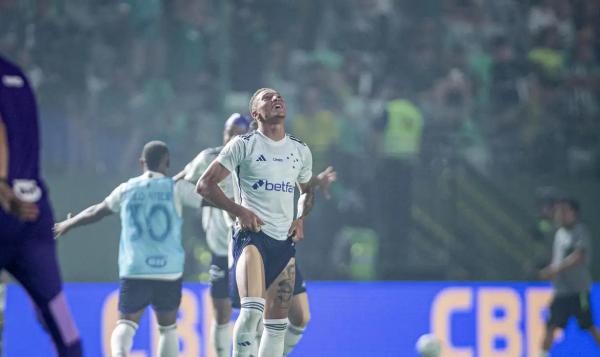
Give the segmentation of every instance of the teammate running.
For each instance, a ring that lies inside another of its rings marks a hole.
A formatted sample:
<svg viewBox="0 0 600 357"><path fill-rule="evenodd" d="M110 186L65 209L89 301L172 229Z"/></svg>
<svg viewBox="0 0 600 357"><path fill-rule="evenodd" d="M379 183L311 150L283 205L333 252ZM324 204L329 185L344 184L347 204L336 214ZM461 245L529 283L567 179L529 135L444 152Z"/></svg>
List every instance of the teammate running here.
<svg viewBox="0 0 600 357"><path fill-rule="evenodd" d="M181 301L182 279L184 263L184 251L181 243L182 205L194 208L200 208L201 199L194 191L194 186L185 180L175 181L171 178L165 176L169 165L169 152L165 143L158 141L151 141L144 146L141 161L144 173L121 184L102 202L88 208L77 215L55 225L55 233L57 237L66 234L70 229L95 222L113 213L120 212L122 226L119 250L119 270L120 284L119 307L120 317L111 337L111 349L113 357L124 357L129 355L140 318L148 305L152 305L156 313L160 334L157 354L162 357L178 356L179 343L176 331L177 312Z"/></svg>

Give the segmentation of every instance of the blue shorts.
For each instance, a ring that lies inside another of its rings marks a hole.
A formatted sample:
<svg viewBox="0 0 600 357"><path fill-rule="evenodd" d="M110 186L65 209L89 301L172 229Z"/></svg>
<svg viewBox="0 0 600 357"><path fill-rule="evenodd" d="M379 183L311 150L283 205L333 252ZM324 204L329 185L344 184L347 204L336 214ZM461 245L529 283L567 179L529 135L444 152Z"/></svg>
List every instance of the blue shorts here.
<svg viewBox="0 0 600 357"><path fill-rule="evenodd" d="M219 299L224 299L229 297L229 285L228 262L228 256L219 256L212 253L211 265L209 270L210 282L211 286L210 291L211 297Z"/></svg>
<svg viewBox="0 0 600 357"><path fill-rule="evenodd" d="M120 280L119 303L119 311L124 314L131 314L144 309L151 304L156 312L178 310L181 300L182 292L182 279L172 280L140 279L128 278L124 278Z"/></svg>
<svg viewBox="0 0 600 357"><path fill-rule="evenodd" d="M281 241L271 238L262 232L238 231L233 235L233 255L234 263L230 271L230 296L235 304L239 299L239 295L236 278L236 270L237 262L244 248L249 245L254 245L258 250L262 257L265 273L265 284L267 289L275 280L295 255L295 245L291 239Z"/></svg>

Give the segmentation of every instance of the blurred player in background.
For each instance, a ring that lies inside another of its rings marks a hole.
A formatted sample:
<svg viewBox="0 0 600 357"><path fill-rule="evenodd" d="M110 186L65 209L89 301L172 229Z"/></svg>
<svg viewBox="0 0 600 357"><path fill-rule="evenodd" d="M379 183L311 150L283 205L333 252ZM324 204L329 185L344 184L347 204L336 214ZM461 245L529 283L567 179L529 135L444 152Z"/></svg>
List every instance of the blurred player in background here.
<svg viewBox="0 0 600 357"><path fill-rule="evenodd" d="M550 307L550 315L547 324L540 357L547 357L553 343L555 331L559 328L564 329L572 316L576 318L580 328L589 331L598 345L600 345L600 332L594 324L590 296L590 292L592 281L590 270L592 255L592 246L590 234L587 229L579 220L579 203L572 199L565 199L559 201L555 208L561 226L555 234L553 249L552 263L541 271L540 275L544 279L552 279L554 294Z"/></svg>
<svg viewBox="0 0 600 357"><path fill-rule="evenodd" d="M56 248L52 233L53 217L47 190L40 174L39 165L39 148L37 108L34 95L26 78L19 68L0 57L0 270L4 269L21 283L33 300L47 330L51 336L59 356L82 356L82 348L78 330L71 316L62 288L62 282L56 254Z"/></svg>
<svg viewBox="0 0 600 357"><path fill-rule="evenodd" d="M95 222L110 214L120 212L122 226L119 250L119 271L120 285L119 306L120 318L111 336L112 357L124 357L129 355L140 318L148 305L152 305L156 313L160 334L157 354L162 357L178 356L179 342L176 331L177 312L181 301L182 279L185 256L181 241L182 209L183 205L195 208L200 208L201 198L194 192L194 185L184 180L177 181L165 176L169 165L169 152L165 143L158 141L151 141L144 146L141 161L144 173L121 184L102 202L88 208L77 215L55 225L55 233L57 237L66 234L70 229Z"/></svg>
<svg viewBox="0 0 600 357"><path fill-rule="evenodd" d="M241 299L240 313L234 327L233 348L234 356L248 356L252 353L257 326L264 312L264 330L258 356L282 356L295 278L295 250L292 238L303 239L303 221L312 208L314 200L314 190L310 182L312 178L312 156L307 146L297 139L285 133L284 122L286 114L286 107L282 96L275 90L263 88L255 92L250 101L250 113L258 123L258 130L235 138L229 142L199 180L197 190L205 198L237 218L239 229L234 236L233 247L234 262L232 276ZM235 202L225 195L217 185L233 172L240 193ZM296 181L301 189L297 219L293 219L293 204Z"/></svg>
<svg viewBox="0 0 600 357"><path fill-rule="evenodd" d="M230 325L232 310L232 303L229 297L228 246L232 232L231 225L227 222L221 209L210 206L208 201L204 200L202 211L202 225L206 235L207 243L211 252L210 280L211 286L210 292L213 305L214 319L211 326L211 341L219 357L226 357L230 355L231 336ZM222 150L223 146L202 150L185 168L182 172L175 176L176 180L182 178L195 184L211 163ZM248 132L250 120L238 113L234 113L226 121L223 133L223 145L227 144L233 137ZM219 186L228 198L233 198L233 183L231 179L220 181Z"/></svg>

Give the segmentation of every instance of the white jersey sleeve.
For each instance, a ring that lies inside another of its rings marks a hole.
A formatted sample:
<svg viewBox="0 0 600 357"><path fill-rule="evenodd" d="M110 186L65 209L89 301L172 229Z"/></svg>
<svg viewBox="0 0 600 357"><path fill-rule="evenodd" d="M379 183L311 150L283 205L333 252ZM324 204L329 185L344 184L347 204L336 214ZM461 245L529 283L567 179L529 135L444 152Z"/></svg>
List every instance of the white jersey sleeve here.
<svg viewBox="0 0 600 357"><path fill-rule="evenodd" d="M196 183L222 149L222 147L217 147L215 148L209 148L202 151L185 167L186 174L184 177L184 179L193 183Z"/></svg>
<svg viewBox="0 0 600 357"><path fill-rule="evenodd" d="M302 161L302 165L300 171L298 175L297 181L302 184L309 182L313 175L312 170L312 154L308 146L301 147Z"/></svg>
<svg viewBox="0 0 600 357"><path fill-rule="evenodd" d="M228 143L221 151L217 157L216 160L224 166L228 170L232 173L235 172L236 167L241 163L245 156L245 141L239 136L237 136Z"/></svg>
<svg viewBox="0 0 600 357"><path fill-rule="evenodd" d="M174 189L175 199L180 203L176 205L178 208L182 206L193 208L200 208L202 201L202 197L195 190L195 185L188 181L184 180L180 180L175 183ZM179 213L181 214L181 210Z"/></svg>
<svg viewBox="0 0 600 357"><path fill-rule="evenodd" d="M121 196L123 191L125 187L125 183L122 183L113 190L104 200L108 208L112 211L116 213L120 211Z"/></svg>

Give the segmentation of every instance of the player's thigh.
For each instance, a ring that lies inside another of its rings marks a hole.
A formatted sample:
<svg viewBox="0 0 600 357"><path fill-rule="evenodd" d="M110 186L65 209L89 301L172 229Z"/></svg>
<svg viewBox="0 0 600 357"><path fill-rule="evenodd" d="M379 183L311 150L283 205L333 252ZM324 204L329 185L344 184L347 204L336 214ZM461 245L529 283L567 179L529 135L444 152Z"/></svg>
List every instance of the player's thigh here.
<svg viewBox="0 0 600 357"><path fill-rule="evenodd" d="M289 311L289 317L290 323L294 325L299 327L303 327L307 325L310 319L310 312L308 296L306 292L301 293L293 296L291 305Z"/></svg>
<svg viewBox="0 0 600 357"><path fill-rule="evenodd" d="M292 257L286 266L269 287L267 290L266 295L265 318L274 319L278 319L287 318L292 301L295 278L295 258Z"/></svg>
<svg viewBox="0 0 600 357"><path fill-rule="evenodd" d="M243 250L236 264L236 280L240 298L241 297L263 297L265 292L265 277L263 261L262 257L256 246L252 245L247 245Z"/></svg>
<svg viewBox="0 0 600 357"><path fill-rule="evenodd" d="M128 313L119 312L119 319L122 320L126 320L134 322L138 324L145 310L145 308L142 309L134 312Z"/></svg>

